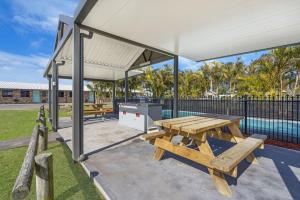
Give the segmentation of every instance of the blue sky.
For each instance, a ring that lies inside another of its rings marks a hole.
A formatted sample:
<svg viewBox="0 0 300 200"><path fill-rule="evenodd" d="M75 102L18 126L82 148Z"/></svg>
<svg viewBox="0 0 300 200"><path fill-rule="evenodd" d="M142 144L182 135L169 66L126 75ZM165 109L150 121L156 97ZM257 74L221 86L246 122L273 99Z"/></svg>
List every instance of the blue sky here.
<svg viewBox="0 0 300 200"><path fill-rule="evenodd" d="M59 14L64 14L72 16L79 0L1 0L0 7L0 81L34 82L35 83L45 83L48 81L42 77L43 71L53 50L53 46L57 22ZM181 57L179 60L179 66L180 70L188 69L195 70L199 68L202 64ZM261 55L263 53L261 52L244 55L240 58L247 64ZM220 59L217 60L224 62L236 61L237 56ZM171 64L172 60L155 66L158 67L167 63ZM69 83L71 82L66 80L61 83Z"/></svg>

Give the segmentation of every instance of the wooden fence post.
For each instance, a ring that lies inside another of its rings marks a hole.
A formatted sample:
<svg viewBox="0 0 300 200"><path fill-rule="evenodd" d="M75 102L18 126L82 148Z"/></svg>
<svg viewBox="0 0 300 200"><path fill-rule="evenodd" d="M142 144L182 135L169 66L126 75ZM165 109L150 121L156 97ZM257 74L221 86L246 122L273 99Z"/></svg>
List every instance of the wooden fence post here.
<svg viewBox="0 0 300 200"><path fill-rule="evenodd" d="M53 178L53 161L52 154L50 153L44 153L36 156L35 157L36 180L36 199L39 200L52 200L54 199Z"/></svg>
<svg viewBox="0 0 300 200"><path fill-rule="evenodd" d="M44 151L48 149L48 127L44 126L41 126L39 129L39 137L38 148L39 152L40 152Z"/></svg>

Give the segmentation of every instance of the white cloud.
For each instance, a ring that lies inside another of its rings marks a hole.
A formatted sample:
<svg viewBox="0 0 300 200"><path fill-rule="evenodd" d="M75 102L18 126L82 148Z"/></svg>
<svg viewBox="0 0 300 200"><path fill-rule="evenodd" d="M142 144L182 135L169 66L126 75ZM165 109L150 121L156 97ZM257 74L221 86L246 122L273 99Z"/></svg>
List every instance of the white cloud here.
<svg viewBox="0 0 300 200"><path fill-rule="evenodd" d="M202 64L201 62L197 62L183 57L179 57L179 66L181 66L181 69L186 70L190 70L194 71L198 69L199 69Z"/></svg>
<svg viewBox="0 0 300 200"><path fill-rule="evenodd" d="M54 32L57 26L58 18L59 14L63 14L73 16L78 0L29 0L23 1L25 0L12 0L13 14L13 21L16 23L25 27L34 28L35 30L46 31Z"/></svg>
<svg viewBox="0 0 300 200"><path fill-rule="evenodd" d="M10 71L13 69L11 67L3 65L4 66L0 66L0 71Z"/></svg>
<svg viewBox="0 0 300 200"><path fill-rule="evenodd" d="M8 52L0 51L0 80L3 81L10 81L33 82L46 82L46 79L43 78L43 72L48 61L49 56L45 55L31 55L27 56L9 53Z"/></svg>
<svg viewBox="0 0 300 200"><path fill-rule="evenodd" d="M2 70L6 67L7 68L8 67L12 69L36 69L36 70L45 68L45 67L48 62L48 60L49 56L41 55L34 55L26 56L9 53L1 51L0 52L0 66Z"/></svg>
<svg viewBox="0 0 300 200"><path fill-rule="evenodd" d="M30 47L37 49L44 43L45 39L41 38L40 39L33 41L30 43Z"/></svg>

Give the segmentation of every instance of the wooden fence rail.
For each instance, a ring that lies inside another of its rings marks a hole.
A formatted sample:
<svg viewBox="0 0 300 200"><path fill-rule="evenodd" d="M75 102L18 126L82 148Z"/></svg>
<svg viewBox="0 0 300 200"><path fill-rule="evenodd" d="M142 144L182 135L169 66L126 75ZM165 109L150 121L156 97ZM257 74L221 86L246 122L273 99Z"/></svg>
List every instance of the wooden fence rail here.
<svg viewBox="0 0 300 200"><path fill-rule="evenodd" d="M12 197L14 199L23 199L29 194L32 180L32 176L34 171L34 158L36 154L37 150L38 139L38 135L39 125L36 125L33 130L33 132L31 138L26 155L25 156L21 169L15 183L14 188L13 186Z"/></svg>
<svg viewBox="0 0 300 200"><path fill-rule="evenodd" d="M37 152L42 152L48 149L48 131L45 114L44 106L41 106L36 120L37 124L34 128L32 134L28 148L21 168L18 176L15 182L12 192L12 199L17 200L25 199L29 195L30 191L34 169L36 170L36 178L37 182L36 191L36 196L38 200L52 200L54 195L53 194L53 178L52 153L44 153L37 155Z"/></svg>

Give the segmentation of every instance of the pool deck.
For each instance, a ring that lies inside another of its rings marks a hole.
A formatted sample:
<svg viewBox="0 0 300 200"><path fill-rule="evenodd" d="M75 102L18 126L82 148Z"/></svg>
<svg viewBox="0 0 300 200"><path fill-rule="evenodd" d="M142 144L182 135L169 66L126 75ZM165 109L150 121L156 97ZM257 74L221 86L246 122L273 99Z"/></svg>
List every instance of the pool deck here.
<svg viewBox="0 0 300 200"><path fill-rule="evenodd" d="M81 163L95 184L108 199L119 200L128 199L132 200L149 199L153 200L160 199L188 199L192 200L201 199L241 199L246 200L258 199L256 200L268 199L273 200L278 199L300 199L300 152L269 145L265 145L265 150L256 150L255 154L258 158L260 165L250 165L244 161L239 165L237 179L226 177L233 192L232 198L228 198L224 197L217 192L206 169L200 165L169 153L165 154L164 158L160 161L152 160L154 147L148 143L139 139L141 132L130 128L119 125L117 119L111 119L103 122L97 121L85 124L84 129L84 152L88 155L88 159ZM232 145L232 144L216 140L210 140L210 143L216 155L220 153ZM59 133L63 138L71 149L71 127L59 129Z"/></svg>

